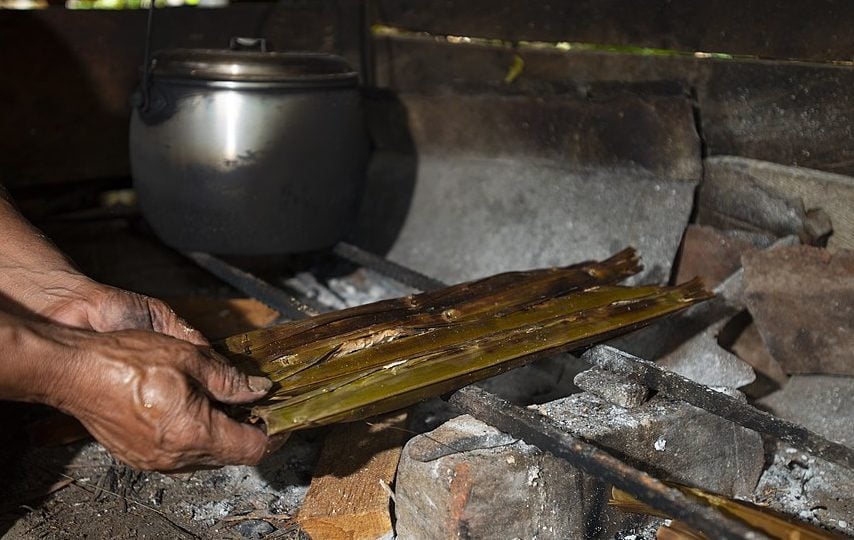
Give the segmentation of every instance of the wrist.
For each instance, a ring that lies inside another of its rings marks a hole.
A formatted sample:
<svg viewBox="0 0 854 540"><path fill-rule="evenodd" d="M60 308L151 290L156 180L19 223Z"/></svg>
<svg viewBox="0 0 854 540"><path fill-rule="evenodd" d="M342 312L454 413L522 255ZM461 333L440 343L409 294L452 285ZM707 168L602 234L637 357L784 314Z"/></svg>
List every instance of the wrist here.
<svg viewBox="0 0 854 540"><path fill-rule="evenodd" d="M41 403L62 408L62 404L65 400L59 389L72 386L70 381L78 370L74 367L78 359L74 353L74 347L69 346L69 342L78 339L76 335L81 332L0 313L0 377L0 399Z"/></svg>
<svg viewBox="0 0 854 540"><path fill-rule="evenodd" d="M18 265L10 265L0 264L0 271L3 275L0 279L0 294L31 313L44 316L50 318L49 310L59 302L85 301L89 293L96 285L94 281L72 268L40 267L30 268Z"/></svg>

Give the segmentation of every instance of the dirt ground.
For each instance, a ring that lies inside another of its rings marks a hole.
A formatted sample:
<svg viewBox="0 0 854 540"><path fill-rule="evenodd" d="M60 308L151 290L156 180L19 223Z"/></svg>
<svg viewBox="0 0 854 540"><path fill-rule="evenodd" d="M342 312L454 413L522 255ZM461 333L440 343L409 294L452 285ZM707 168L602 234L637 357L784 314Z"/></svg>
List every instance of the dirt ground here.
<svg viewBox="0 0 854 540"><path fill-rule="evenodd" d="M3 404L9 426L9 415L19 418L18 429L6 429L1 452L0 474L4 481L0 488L0 533L4 539L63 538L117 539L146 538L254 538L295 539L303 537L292 518L306 493L323 435L319 430L295 434L284 447L258 467L233 466L173 475L136 472L118 463L98 444L90 440L53 448L37 448L21 442L27 438L22 429L42 412L26 406Z"/></svg>

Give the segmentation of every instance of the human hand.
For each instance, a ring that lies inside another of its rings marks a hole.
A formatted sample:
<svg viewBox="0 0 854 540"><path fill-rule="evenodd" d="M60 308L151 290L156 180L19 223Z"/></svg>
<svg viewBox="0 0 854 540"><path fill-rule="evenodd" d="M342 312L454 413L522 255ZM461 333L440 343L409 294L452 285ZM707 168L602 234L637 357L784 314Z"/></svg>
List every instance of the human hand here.
<svg viewBox="0 0 854 540"><path fill-rule="evenodd" d="M182 319L163 301L96 282L80 274L67 273L55 279L51 285L31 294L30 301L36 314L50 321L68 326L103 332L135 329L140 330L150 330L199 345L207 346L208 342L201 334Z"/></svg>
<svg viewBox="0 0 854 540"><path fill-rule="evenodd" d="M48 403L76 417L94 437L119 459L137 469L170 471L199 466L234 464L256 464L264 455L270 441L259 428L235 421L213 405L212 400L228 404L248 403L264 396L271 386L269 379L244 375L210 349L197 347L187 342L149 332L133 331L98 333L62 329L51 333L50 340L61 358L51 358L57 372L45 382L51 386L42 391Z"/></svg>

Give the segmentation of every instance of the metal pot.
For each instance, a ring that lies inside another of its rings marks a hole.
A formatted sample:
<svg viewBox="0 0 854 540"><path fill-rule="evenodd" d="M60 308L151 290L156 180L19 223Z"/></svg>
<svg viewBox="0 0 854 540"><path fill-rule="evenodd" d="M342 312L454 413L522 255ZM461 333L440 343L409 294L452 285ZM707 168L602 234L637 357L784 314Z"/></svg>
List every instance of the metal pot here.
<svg viewBox="0 0 854 540"><path fill-rule="evenodd" d="M171 49L155 54L136 100L130 127L130 155L132 172L142 211L157 234L168 244L180 250L242 255L302 252L327 247L340 240L354 216L363 182L367 155L367 143L360 104L357 75L341 57L316 53L269 53L262 41L259 51L195 49Z"/></svg>

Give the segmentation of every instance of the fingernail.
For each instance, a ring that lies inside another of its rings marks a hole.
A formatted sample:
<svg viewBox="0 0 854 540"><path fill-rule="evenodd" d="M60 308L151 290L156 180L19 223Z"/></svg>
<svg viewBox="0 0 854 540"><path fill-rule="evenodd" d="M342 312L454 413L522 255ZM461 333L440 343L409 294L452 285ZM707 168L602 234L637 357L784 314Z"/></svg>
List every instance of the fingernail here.
<svg viewBox="0 0 854 540"><path fill-rule="evenodd" d="M254 392L262 392L266 393L270 390L273 384L271 380L265 377L259 376L248 376L247 380L249 388Z"/></svg>

